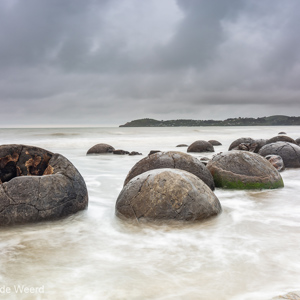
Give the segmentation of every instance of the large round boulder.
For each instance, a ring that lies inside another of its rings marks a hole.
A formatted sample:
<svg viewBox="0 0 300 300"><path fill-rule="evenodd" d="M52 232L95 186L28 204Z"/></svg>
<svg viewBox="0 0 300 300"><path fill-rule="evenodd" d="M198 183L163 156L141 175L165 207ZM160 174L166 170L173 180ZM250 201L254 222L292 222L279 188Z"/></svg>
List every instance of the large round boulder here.
<svg viewBox="0 0 300 300"><path fill-rule="evenodd" d="M0 225L7 225L55 219L69 215L86 208L88 204L88 195L86 186L82 177L78 171L67 158L59 154L55 154L51 152L41 148L22 145L1 145L0 151Z"/></svg>
<svg viewBox="0 0 300 300"><path fill-rule="evenodd" d="M283 181L280 174L266 159L255 153L244 151L238 151L234 150L229 152L225 152L217 155L207 164L207 167L212 174L215 182L216 187L221 187L231 189L262 189L271 188L269 189L283 187Z"/></svg>
<svg viewBox="0 0 300 300"><path fill-rule="evenodd" d="M300 138L296 138L298 139L295 139L295 142L298 144L296 145L300 145Z"/></svg>
<svg viewBox="0 0 300 300"><path fill-rule="evenodd" d="M192 221L201 220L221 213L221 206L219 200L211 190L201 179L190 173L182 170L174 169L156 169L141 174L135 177L126 184L122 190L116 202L115 212L118 217L137 220L143 219L150 220L173 220Z"/></svg>
<svg viewBox="0 0 300 300"><path fill-rule="evenodd" d="M286 168L299 168L300 166L300 147L297 145L292 143L284 142L278 142L274 143L268 144L261 148L259 152L259 154L265 157L265 156L270 155L278 155L281 157Z"/></svg>
<svg viewBox="0 0 300 300"><path fill-rule="evenodd" d="M275 143L280 141L285 142L294 143L292 144L297 144L295 140L290 137L283 135L279 135L277 136L276 136L272 138L267 140L266 143L267 144Z"/></svg>
<svg viewBox="0 0 300 300"><path fill-rule="evenodd" d="M104 143L100 143L98 144L97 144L92 147L87 151L87 155L92 154L96 154L111 153L116 150L115 149L115 148L110 145Z"/></svg>
<svg viewBox="0 0 300 300"><path fill-rule="evenodd" d="M124 186L133 178L141 174L150 170L156 169L167 168L172 168L184 170L189 172L200 178L202 180L213 190L215 189L214 182L212 176L204 164L200 162L197 158L185 153L173 151L166 152L158 152L144 158L135 164L129 172L124 182Z"/></svg>
<svg viewBox="0 0 300 300"><path fill-rule="evenodd" d="M214 148L212 144L206 141L202 140L197 140L188 147L187 152L214 152Z"/></svg>

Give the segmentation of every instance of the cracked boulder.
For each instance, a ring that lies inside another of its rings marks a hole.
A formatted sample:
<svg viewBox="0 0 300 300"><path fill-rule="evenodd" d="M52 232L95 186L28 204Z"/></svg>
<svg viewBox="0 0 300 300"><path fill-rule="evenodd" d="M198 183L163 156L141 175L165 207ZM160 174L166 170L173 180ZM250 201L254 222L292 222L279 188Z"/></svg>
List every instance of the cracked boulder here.
<svg viewBox="0 0 300 300"><path fill-rule="evenodd" d="M201 179L190 173L182 170L174 169L155 169L141 174L130 180L123 188L116 202L115 211L117 216L124 219L141 220L172 220L193 221L205 219L220 213L222 209L219 200L211 190Z"/></svg>
<svg viewBox="0 0 300 300"><path fill-rule="evenodd" d="M64 156L36 147L21 145L1 145L0 151L0 225L9 225L55 219L69 215L86 208L88 204L88 196L86 186L82 177L78 171Z"/></svg>
<svg viewBox="0 0 300 300"><path fill-rule="evenodd" d="M271 143L266 145L260 149L259 154L265 157L265 156L270 155L279 155L282 159L285 167L288 168L300 168L300 147L297 145L292 143L284 142L280 141L282 142Z"/></svg>
<svg viewBox="0 0 300 300"><path fill-rule="evenodd" d="M220 187L230 189L271 189L283 187L283 181L279 172L264 158L258 154L246 151L240 151L234 150L232 151L226 152L216 155L207 165L207 167L213 176L216 187Z"/></svg>
<svg viewBox="0 0 300 300"><path fill-rule="evenodd" d="M164 168L179 169L187 171L193 174L203 180L213 191L215 187L214 182L212 176L204 164L200 162L197 158L185 153L174 151L169 151L167 152L158 152L144 158L135 164L129 172L124 182L124 186L133 178L141 174L150 170Z"/></svg>
<svg viewBox="0 0 300 300"><path fill-rule="evenodd" d="M115 148L110 145L104 143L100 143L95 145L88 150L86 154L88 155L91 154L96 154L111 153L116 150L115 149Z"/></svg>
<svg viewBox="0 0 300 300"><path fill-rule="evenodd" d="M188 147L187 152L214 152L214 148L212 144L206 141L202 140L197 140Z"/></svg>

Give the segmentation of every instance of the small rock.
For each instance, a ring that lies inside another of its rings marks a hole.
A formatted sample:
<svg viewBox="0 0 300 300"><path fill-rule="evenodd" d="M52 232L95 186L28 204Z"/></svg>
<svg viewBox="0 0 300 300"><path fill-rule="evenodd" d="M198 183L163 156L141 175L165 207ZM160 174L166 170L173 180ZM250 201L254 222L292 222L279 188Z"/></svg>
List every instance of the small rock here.
<svg viewBox="0 0 300 300"><path fill-rule="evenodd" d="M130 153L129 152L124 150L118 149L119 150L115 150L114 149L113 154L121 155L125 155Z"/></svg>
<svg viewBox="0 0 300 300"><path fill-rule="evenodd" d="M188 147L188 145L184 144L180 144L175 147Z"/></svg>

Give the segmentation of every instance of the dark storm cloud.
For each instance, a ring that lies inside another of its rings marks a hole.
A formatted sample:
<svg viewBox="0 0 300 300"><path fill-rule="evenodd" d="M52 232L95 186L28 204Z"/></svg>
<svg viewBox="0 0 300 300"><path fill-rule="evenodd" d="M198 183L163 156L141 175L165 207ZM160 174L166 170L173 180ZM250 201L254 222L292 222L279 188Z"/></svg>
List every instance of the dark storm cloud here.
<svg viewBox="0 0 300 300"><path fill-rule="evenodd" d="M298 32L300 25L300 2L296 0L266 0L262 1L246 0L168 0L164 1L154 0L145 1L133 0L85 0L2 0L0 4L0 77L1 125L38 123L57 124L118 124L134 118L151 117L163 119L178 118L200 118L204 119L279 114L300 115L298 110L300 66L300 40Z"/></svg>

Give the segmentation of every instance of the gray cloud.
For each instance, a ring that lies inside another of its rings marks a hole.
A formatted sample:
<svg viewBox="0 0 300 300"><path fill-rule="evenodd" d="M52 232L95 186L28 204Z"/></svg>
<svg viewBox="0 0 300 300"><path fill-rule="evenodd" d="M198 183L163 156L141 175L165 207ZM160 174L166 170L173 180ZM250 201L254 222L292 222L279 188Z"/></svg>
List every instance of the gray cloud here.
<svg viewBox="0 0 300 300"><path fill-rule="evenodd" d="M114 0L27 0L2 0L0 4L0 98L1 104L0 125L64 124L69 125L120 124L131 119L150 117L161 119L194 118L199 119L225 118L240 116L251 116L255 117L274 114L298 115L300 63L299 13L300 3L296 0L267 0L263 1L241 0L208 1L200 0L151 0L147 1L131 0L120 1Z"/></svg>

